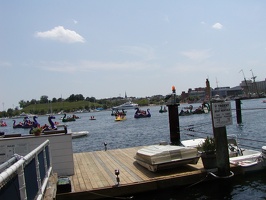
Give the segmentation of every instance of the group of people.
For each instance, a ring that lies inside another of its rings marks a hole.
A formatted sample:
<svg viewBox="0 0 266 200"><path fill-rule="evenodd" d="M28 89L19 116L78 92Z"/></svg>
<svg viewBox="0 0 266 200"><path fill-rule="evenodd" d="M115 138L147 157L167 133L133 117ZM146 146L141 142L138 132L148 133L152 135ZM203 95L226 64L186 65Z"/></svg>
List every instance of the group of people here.
<svg viewBox="0 0 266 200"><path fill-rule="evenodd" d="M114 111L113 109L111 115L114 116L119 116L120 114L120 116L124 115L125 117L126 113L126 110L125 112L123 108L121 112L117 109Z"/></svg>
<svg viewBox="0 0 266 200"><path fill-rule="evenodd" d="M5 123L2 119L0 122L0 126L2 127L7 126L6 121Z"/></svg>
<svg viewBox="0 0 266 200"><path fill-rule="evenodd" d="M193 107L191 104L185 112L183 109L182 109L179 114L180 116L194 114L198 114L207 113L204 111L204 107L205 109L206 107L209 112L209 105L208 103L204 103L201 105L193 111L192 112Z"/></svg>

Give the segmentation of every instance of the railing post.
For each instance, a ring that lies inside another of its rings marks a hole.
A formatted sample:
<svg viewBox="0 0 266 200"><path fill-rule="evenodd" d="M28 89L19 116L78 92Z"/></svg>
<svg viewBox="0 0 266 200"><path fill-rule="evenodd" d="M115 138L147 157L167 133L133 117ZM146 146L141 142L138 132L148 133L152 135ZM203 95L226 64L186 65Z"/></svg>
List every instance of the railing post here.
<svg viewBox="0 0 266 200"><path fill-rule="evenodd" d="M24 170L24 166L22 165L20 165L17 171L18 175L19 188L20 196L22 200L27 200L27 196L26 187L25 181Z"/></svg>
<svg viewBox="0 0 266 200"><path fill-rule="evenodd" d="M43 153L44 157L44 161L45 173L46 175L48 170L47 163L46 150L44 146Z"/></svg>
<svg viewBox="0 0 266 200"><path fill-rule="evenodd" d="M37 177L35 178L37 178L38 188L38 193L41 194L41 183L40 170L38 157L38 153L35 154L35 159L36 173Z"/></svg>

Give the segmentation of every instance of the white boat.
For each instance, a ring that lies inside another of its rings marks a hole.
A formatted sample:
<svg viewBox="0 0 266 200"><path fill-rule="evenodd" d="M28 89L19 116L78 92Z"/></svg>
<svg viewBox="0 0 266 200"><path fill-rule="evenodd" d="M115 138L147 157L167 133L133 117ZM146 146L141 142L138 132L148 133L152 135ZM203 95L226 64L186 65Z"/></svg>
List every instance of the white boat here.
<svg viewBox="0 0 266 200"><path fill-rule="evenodd" d="M197 164L199 157L200 157L196 148L186 147L182 146L166 145L152 145L143 148L137 151L135 158L137 162L138 163L149 170L150 171L155 172L159 170L177 167L178 166L189 164Z"/></svg>
<svg viewBox="0 0 266 200"><path fill-rule="evenodd" d="M232 135L228 137L228 142L229 160L230 164L234 165L241 166L243 170L243 172L251 172L266 169L266 146L263 146L261 151L254 150L241 148L239 147L236 138L237 137ZM200 138L196 138L198 139L186 140L181 142L184 146L189 147L196 147L206 139Z"/></svg>
<svg viewBox="0 0 266 200"><path fill-rule="evenodd" d="M130 109L134 109L138 107L138 104L134 103L130 101L128 102L127 102L118 106L111 108L114 110L120 110L124 109L125 110Z"/></svg>
<svg viewBox="0 0 266 200"><path fill-rule="evenodd" d="M232 139L228 139L229 151L230 152L236 152L233 154L229 154L229 158L230 164L241 166L244 172L252 172L261 170L266 169L266 146L263 146L261 151L240 148L237 143L236 140Z"/></svg>
<svg viewBox="0 0 266 200"><path fill-rule="evenodd" d="M88 131L84 131L72 132L71 129L68 129L68 132L66 132L72 135L72 139L83 137L87 136L89 133Z"/></svg>

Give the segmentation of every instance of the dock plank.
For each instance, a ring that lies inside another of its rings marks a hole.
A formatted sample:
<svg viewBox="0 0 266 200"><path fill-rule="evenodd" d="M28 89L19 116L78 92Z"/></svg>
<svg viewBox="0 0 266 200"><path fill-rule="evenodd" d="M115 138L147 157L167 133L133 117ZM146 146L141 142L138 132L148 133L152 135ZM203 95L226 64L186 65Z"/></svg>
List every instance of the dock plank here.
<svg viewBox="0 0 266 200"><path fill-rule="evenodd" d="M104 153L103 151L101 155L102 157L106 162L107 164L108 162L108 168L110 177L113 177L113 182L114 186L116 184L116 180L115 171L117 169L119 169L120 173L119 177L121 177L124 172L123 172L124 170L121 171L121 167L119 163L116 161L118 160L113 157L115 156L112 156L112 151L105 151ZM130 181L127 176L125 179L122 180L126 183L129 183Z"/></svg>

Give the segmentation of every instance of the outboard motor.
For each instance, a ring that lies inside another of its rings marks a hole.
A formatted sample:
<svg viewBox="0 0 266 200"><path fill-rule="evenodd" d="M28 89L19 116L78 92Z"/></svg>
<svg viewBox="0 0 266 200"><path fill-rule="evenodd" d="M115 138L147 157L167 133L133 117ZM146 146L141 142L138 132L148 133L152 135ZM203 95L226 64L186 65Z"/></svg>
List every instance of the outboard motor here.
<svg viewBox="0 0 266 200"><path fill-rule="evenodd" d="M262 155L263 165L265 168L266 164L266 146L262 146Z"/></svg>

